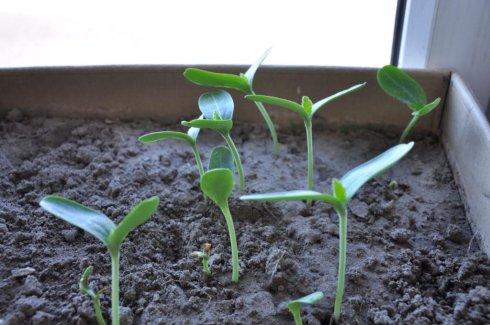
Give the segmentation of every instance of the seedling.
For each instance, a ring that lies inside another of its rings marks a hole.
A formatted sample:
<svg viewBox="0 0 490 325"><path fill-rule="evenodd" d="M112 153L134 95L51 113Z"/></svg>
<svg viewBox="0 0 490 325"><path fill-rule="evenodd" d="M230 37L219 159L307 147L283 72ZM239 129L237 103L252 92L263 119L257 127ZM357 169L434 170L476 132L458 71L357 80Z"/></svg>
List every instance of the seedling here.
<svg viewBox="0 0 490 325"><path fill-rule="evenodd" d="M87 207L74 201L55 195L48 195L41 200L40 205L43 209L49 212L57 217L78 227L86 231L94 236L104 243L110 253L112 266L111 303L111 316L113 325L119 325L120 321L119 312L119 276L120 248L122 243L132 230L147 221L156 210L159 203L159 197L154 197L144 200L134 207L118 225L114 224L107 216L100 212Z"/></svg>
<svg viewBox="0 0 490 325"><path fill-rule="evenodd" d="M203 246L202 251L195 251L191 253L192 256L200 258L202 262L202 265L203 273L207 275L211 275L211 271L209 265L209 260L211 249L211 244L206 242Z"/></svg>
<svg viewBox="0 0 490 325"><path fill-rule="evenodd" d="M206 93L200 96L198 103L200 109L202 113L203 118L191 120L192 121L183 121L182 124L189 127L213 129L220 134L224 139L233 156L234 161L239 175L239 188L242 192L244 188L244 174L240 156L236 147L230 135L230 132L233 126L232 116L233 118L234 103L230 93L220 90L214 92Z"/></svg>
<svg viewBox="0 0 490 325"><path fill-rule="evenodd" d="M101 294L104 290L104 288L96 292L91 289L89 285L89 278L93 271L93 266L90 266L85 269L79 282L79 288L82 293L87 295L91 298L96 318L98 325L105 325L106 323L103 317L101 308L100 297Z"/></svg>
<svg viewBox="0 0 490 325"><path fill-rule="evenodd" d="M378 69L377 78L379 86L389 95L397 99L408 106L412 111L412 118L404 130L400 138L399 143L403 143L419 119L421 117L428 114L438 106L441 100L439 97L427 104L427 96L424 90L419 83L403 71L392 65L387 65L379 70Z"/></svg>
<svg viewBox="0 0 490 325"><path fill-rule="evenodd" d="M314 184L314 166L313 143L312 120L315 113L325 105L345 95L358 90L366 85L366 83L362 83L339 92L323 99L315 103L313 103L309 97L305 96L302 97L302 103L300 104L289 100L271 96L261 95L248 95L244 97L255 102L260 102L285 108L297 113L303 120L306 129L307 147L307 189L312 191Z"/></svg>
<svg viewBox="0 0 490 325"><path fill-rule="evenodd" d="M249 68L244 74L242 72L238 75L225 73L218 73L200 69L193 68L189 68L184 71L184 76L190 81L198 85L215 87L232 89L240 91L248 95L254 95L253 84L254 77L257 70L271 50L269 49L260 57L258 61ZM255 102L257 107L265 121L270 132L273 142L273 153L278 155L279 149L279 145L275 128L273 123L263 104L259 102Z"/></svg>
<svg viewBox="0 0 490 325"><path fill-rule="evenodd" d="M287 306L289 310L293 316L295 324L296 325L302 325L303 323L301 317L301 305L304 304L309 304L311 305L316 303L320 300L323 299L324 295L323 292L318 291L303 297L296 300L289 301Z"/></svg>
<svg viewBox="0 0 490 325"><path fill-rule="evenodd" d="M339 259L337 284L337 288L334 309L334 318L337 323L340 317L345 284L346 251L347 239L347 210L348 204L357 191L368 181L374 177L382 173L394 165L410 151L413 146L413 142L406 144L400 144L391 148L374 158L353 169L348 172L339 180L333 178L332 185L332 194L323 193L307 190L292 191L250 195L242 196L240 199L250 201L267 201L271 202L284 201L316 200L325 202L333 206L339 217Z"/></svg>
<svg viewBox="0 0 490 325"><path fill-rule="evenodd" d="M191 127L187 133L174 131L163 131L150 133L139 137L138 140L143 143L150 143L163 140L182 140L186 142L190 145L193 152L200 177L204 174L202 162L198 148L197 143L197 137L199 133L200 129Z"/></svg>
<svg viewBox="0 0 490 325"><path fill-rule="evenodd" d="M204 173L203 177L201 179L201 188L204 194L217 204L224 215L228 230L231 245L232 259L232 282L238 282L239 274L239 270L238 249L234 225L230 210L229 211L228 199L232 192L234 186L232 170L226 168L218 168L212 169Z"/></svg>

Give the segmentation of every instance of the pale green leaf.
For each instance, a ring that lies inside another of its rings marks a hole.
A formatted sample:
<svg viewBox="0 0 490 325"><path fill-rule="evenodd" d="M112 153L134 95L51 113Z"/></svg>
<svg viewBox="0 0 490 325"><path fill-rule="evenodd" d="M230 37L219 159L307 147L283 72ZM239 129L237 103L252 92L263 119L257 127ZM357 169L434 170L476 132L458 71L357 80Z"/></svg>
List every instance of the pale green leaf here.
<svg viewBox="0 0 490 325"><path fill-rule="evenodd" d="M293 101L288 100L277 97L264 95L246 95L245 98L252 101L261 102L267 104L279 106L290 110L301 115L302 117L307 119L309 117L304 110L303 106Z"/></svg>
<svg viewBox="0 0 490 325"><path fill-rule="evenodd" d="M378 83L383 90L389 95L408 105L413 104L427 104L427 98L425 92L418 82L398 68L392 65L387 65L378 70L377 77Z"/></svg>
<svg viewBox="0 0 490 325"><path fill-rule="evenodd" d="M235 170L235 165L233 156L229 148L225 146L219 146L214 148L211 154L208 166L209 170L220 168L227 168L234 172Z"/></svg>
<svg viewBox="0 0 490 325"><path fill-rule="evenodd" d="M424 115L428 114L436 108L439 104L441 100L439 97L432 102L425 105L417 111L413 112L412 115L424 116Z"/></svg>
<svg viewBox="0 0 490 325"><path fill-rule="evenodd" d="M218 73L200 69L194 68L189 68L184 71L184 76L190 81L201 86L205 86L227 88L238 90L248 94L251 91L248 80L244 76L240 76L232 74L224 73Z"/></svg>
<svg viewBox="0 0 490 325"><path fill-rule="evenodd" d="M218 113L221 119L227 120L231 120L233 116L234 104L233 100L231 96L228 92L221 90L216 91L203 94L199 97L198 104L199 108L203 114L204 118L209 120L213 119L215 113Z"/></svg>
<svg viewBox="0 0 490 325"><path fill-rule="evenodd" d="M49 195L41 199L40 206L45 210L59 218L72 224L88 232L96 237L105 244L108 245L108 238L111 232L115 229L115 225L107 216L100 212L89 208L76 202L56 195Z"/></svg>
<svg viewBox="0 0 490 325"><path fill-rule="evenodd" d="M341 207L342 203L336 198L330 195L314 191L304 190L293 190L295 191L274 192L270 193L254 194L241 196L240 199L246 201L264 201L269 202L292 201L303 201L307 200L314 201L322 201L330 204L337 208Z"/></svg>
<svg viewBox="0 0 490 325"><path fill-rule="evenodd" d="M347 200L346 191L345 187L343 185L338 179L334 178L332 182L332 188L334 196L338 199L345 204Z"/></svg>
<svg viewBox="0 0 490 325"><path fill-rule="evenodd" d="M381 154L351 170L342 177L340 181L346 189L347 202L351 200L356 193L366 182L387 170L395 164L407 154L413 147L414 143L411 142L407 144L400 144L389 149Z"/></svg>
<svg viewBox="0 0 490 325"><path fill-rule="evenodd" d="M138 140L143 143L149 143L164 140L170 140L168 139L177 140L183 140L187 142L192 145L194 145L196 140L187 133L180 132L174 131L158 131L160 132L155 132L147 134L144 135L139 137Z"/></svg>
<svg viewBox="0 0 490 325"><path fill-rule="evenodd" d="M214 120L198 119L194 119L196 120L186 121L181 121L182 125L189 127L193 127L203 129L203 128L216 130L217 131L223 134L228 134L232 128L233 126L233 121L231 120Z"/></svg>
<svg viewBox="0 0 490 325"><path fill-rule="evenodd" d="M303 108L307 115L311 115L312 113L313 104L311 100L308 96L303 96L302 98L302 102L301 104Z"/></svg>
<svg viewBox="0 0 490 325"><path fill-rule="evenodd" d="M319 291L318 291L303 297L289 302L288 305L291 303L310 304L314 304L321 300L324 296L323 292Z"/></svg>
<svg viewBox="0 0 490 325"><path fill-rule="evenodd" d="M358 84L353 86L349 88L336 93L317 102L313 104L313 106L312 115L316 113L319 109L325 105L334 101L341 97L354 92L364 87L367 83L365 81L364 83Z"/></svg>
<svg viewBox="0 0 490 325"><path fill-rule="evenodd" d="M227 168L219 168L207 171L201 178L200 186L203 193L212 200L219 206L222 207L226 204L229 197L233 190L234 183L232 171Z"/></svg>
<svg viewBox="0 0 490 325"><path fill-rule="evenodd" d="M257 70L262 63L266 58L270 52L271 48L267 49L257 61L246 71L244 75L248 82L251 89L253 86L253 82L255 74Z"/></svg>

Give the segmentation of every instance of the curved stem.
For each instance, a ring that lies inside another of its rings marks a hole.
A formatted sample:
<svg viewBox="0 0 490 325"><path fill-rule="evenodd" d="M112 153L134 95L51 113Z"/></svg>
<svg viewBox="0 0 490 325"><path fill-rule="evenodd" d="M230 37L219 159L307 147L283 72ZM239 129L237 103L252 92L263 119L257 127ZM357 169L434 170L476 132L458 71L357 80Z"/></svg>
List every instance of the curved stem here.
<svg viewBox="0 0 490 325"><path fill-rule="evenodd" d="M313 171L314 166L313 143L313 139L312 124L311 120L305 120L304 122L306 131L307 145L307 190L311 190L313 189L314 181L314 169ZM307 204L310 205L312 201L307 201Z"/></svg>
<svg viewBox="0 0 490 325"><path fill-rule="evenodd" d="M225 203L221 208L222 212L224 215L227 226L230 239L232 256L232 282L238 282L239 274L239 268L238 249L236 237L235 230L232 217L229 208L228 203Z"/></svg>
<svg viewBox="0 0 490 325"><path fill-rule="evenodd" d="M119 249L115 252L111 252L112 275L111 284L111 311L112 325L120 325L119 306L119 276L120 278L119 270L120 258Z"/></svg>
<svg viewBox="0 0 490 325"><path fill-rule="evenodd" d="M222 135L226 142L234 158L235 163L239 176L239 190L242 191L244 190L244 174L240 156L236 147L233 141L229 135L230 134L222 134Z"/></svg>
<svg viewBox="0 0 490 325"><path fill-rule="evenodd" d="M411 120L404 130L400 138L399 143L403 143L405 139L411 131L415 125L419 118L419 116L418 115L414 115Z"/></svg>
<svg viewBox="0 0 490 325"><path fill-rule="evenodd" d="M99 292L92 297L92 301L96 318L97 322L98 325L106 325L106 323L103 317L101 308L100 297Z"/></svg>
<svg viewBox="0 0 490 325"><path fill-rule="evenodd" d="M202 177L204 173L204 169L202 163L202 162L199 151L197 145L198 144L195 144L191 145L194 155L196 163L199 173L200 178ZM205 204L207 202L207 198L206 195L203 194Z"/></svg>
<svg viewBox="0 0 490 325"><path fill-rule="evenodd" d="M279 152L279 144L276 130L274 125L269 115L264 106L261 102L255 101L254 102L256 105L267 125L269 129L272 138L273 144L273 154L278 156ZM251 95L255 95L255 91L251 91Z"/></svg>
<svg viewBox="0 0 490 325"><path fill-rule="evenodd" d="M346 263L347 229L347 209L344 205L343 209L337 210L339 217L339 255L338 274L336 294L334 308L334 318L337 324L339 322L341 311L343 297L345 289L345 275Z"/></svg>

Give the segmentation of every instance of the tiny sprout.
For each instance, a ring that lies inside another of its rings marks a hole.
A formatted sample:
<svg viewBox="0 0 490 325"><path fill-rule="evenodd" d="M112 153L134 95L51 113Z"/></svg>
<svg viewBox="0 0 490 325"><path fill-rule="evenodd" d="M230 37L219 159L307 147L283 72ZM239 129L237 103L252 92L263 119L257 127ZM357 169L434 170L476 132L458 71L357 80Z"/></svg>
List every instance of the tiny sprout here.
<svg viewBox="0 0 490 325"><path fill-rule="evenodd" d="M101 308L100 297L101 294L104 290L104 288L96 292L91 289L88 282L91 275L93 271L93 266L90 266L85 269L79 282L79 288L82 294L86 294L91 298L96 318L98 325L105 325L106 323L103 317Z"/></svg>
<svg viewBox="0 0 490 325"><path fill-rule="evenodd" d="M117 225L104 214L71 200L55 195L48 195L41 200L40 206L45 210L59 218L80 228L91 234L104 243L110 253L112 268L111 287L112 291L111 296L111 309L112 325L119 325L120 321L119 312L119 274L120 252L121 245L130 232L140 225L146 222L157 209L159 202L159 197L152 197L142 201L130 211L122 221Z"/></svg>
<svg viewBox="0 0 490 325"><path fill-rule="evenodd" d="M209 243L205 243L202 248L202 251L195 251L191 253L192 256L200 258L202 262L202 265L203 273L207 275L211 275L211 271L209 265L209 260L211 249L211 244Z"/></svg>
<svg viewBox="0 0 490 325"><path fill-rule="evenodd" d="M397 99L408 106L412 111L412 118L411 120L404 130L400 138L399 143L403 143L417 122L419 118L433 111L439 104L441 100L439 97L427 104L427 96L420 84L407 74L398 68L392 65L387 65L379 70L378 69L377 78L379 86L389 95Z"/></svg>
<svg viewBox="0 0 490 325"><path fill-rule="evenodd" d="M231 245L232 259L232 281L236 283L239 277L239 270L238 249L234 225L230 210L229 211L228 199L232 192L234 185L232 171L227 168L215 168L204 173L203 177L201 179L201 188L204 194L217 204L224 215L228 230Z"/></svg>
<svg viewBox="0 0 490 325"><path fill-rule="evenodd" d="M398 185L397 181L393 180L389 183L388 188L389 186L390 190L395 190L398 186Z"/></svg>
<svg viewBox="0 0 490 325"><path fill-rule="evenodd" d="M167 140L171 139L176 140L183 140L187 142L191 146L199 173L200 177L202 176L204 172L200 155L197 144L197 137L199 133L200 129L191 127L187 133L174 131L163 131L150 133L139 137L138 140L143 143L150 143L162 140Z"/></svg>
<svg viewBox="0 0 490 325"><path fill-rule="evenodd" d="M314 304L318 302L319 300L323 299L324 295L322 291L318 291L298 299L294 300L288 302L287 306L289 310L293 316L295 325L302 325L301 312L301 305L304 304Z"/></svg>
<svg viewBox="0 0 490 325"><path fill-rule="evenodd" d="M185 126L199 128L208 128L217 131L224 139L233 156L239 177L239 187L242 192L244 188L244 174L241 159L237 149L230 135L230 132L233 126L232 116L233 118L234 103L230 93L220 90L214 92L206 93L200 96L198 103L200 109L203 115L203 119L196 119L189 121L184 121L181 123Z"/></svg>
<svg viewBox="0 0 490 325"><path fill-rule="evenodd" d="M198 85L232 89L240 91L248 95L254 95L253 84L254 77L257 70L269 53L270 49L269 49L260 57L258 61L254 64L243 74L235 75L236 74L219 73L193 68L189 68L184 71L184 76L190 81ZM271 119L264 106L259 102L255 102L257 107L265 121L270 131L273 142L273 153L276 154L279 152L279 145L275 128Z"/></svg>
<svg viewBox="0 0 490 325"><path fill-rule="evenodd" d="M316 200L325 202L331 205L336 211L339 217L339 260L336 297L334 307L334 319L338 323L341 312L341 308L345 286L346 249L347 241L347 212L348 204L352 198L365 183L390 168L406 155L413 148L413 142L406 144L400 144L391 148L372 159L356 167L348 172L339 180L333 178L332 185L332 194L329 194L306 190L258 194L242 196L240 199L250 201L270 201L268 202L289 201Z"/></svg>
<svg viewBox="0 0 490 325"><path fill-rule="evenodd" d="M312 191L314 184L314 166L313 144L312 121L314 114L323 106L345 95L358 90L366 85L366 83L361 83L327 97L315 103L312 102L309 97L303 95L301 104L289 100L271 96L261 95L248 95L244 98L254 101L282 107L290 110L298 114L303 120L306 129L307 147L307 189Z"/></svg>

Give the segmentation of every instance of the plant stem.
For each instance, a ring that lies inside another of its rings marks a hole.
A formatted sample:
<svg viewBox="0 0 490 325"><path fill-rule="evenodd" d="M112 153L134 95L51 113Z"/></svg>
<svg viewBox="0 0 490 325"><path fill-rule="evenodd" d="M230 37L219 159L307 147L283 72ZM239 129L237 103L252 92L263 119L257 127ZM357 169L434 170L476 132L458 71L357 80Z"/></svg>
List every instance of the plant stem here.
<svg viewBox="0 0 490 325"><path fill-rule="evenodd" d="M314 181L314 172L313 168L314 166L313 143L312 125L311 120L305 120L304 122L306 131L307 145L307 190L311 190L313 189ZM311 200L307 201L308 206L309 205L311 204Z"/></svg>
<svg viewBox="0 0 490 325"><path fill-rule="evenodd" d="M98 325L106 325L106 323L104 319L102 314L100 301L100 297L99 292L92 297L92 301L96 318L97 322Z"/></svg>
<svg viewBox="0 0 490 325"><path fill-rule="evenodd" d="M210 257L206 256L202 258L202 262L203 272L204 273L208 275L211 275L211 271L209 267L209 258Z"/></svg>
<svg viewBox="0 0 490 325"><path fill-rule="evenodd" d="M341 311L343 297L345 289L345 280L346 258L347 232L347 209L345 205L342 209L337 210L339 217L339 258L337 286L334 308L334 318L337 324L339 322Z"/></svg>
<svg viewBox="0 0 490 325"><path fill-rule="evenodd" d="M279 152L279 144L275 127L267 111L262 103L257 101L254 101L256 105L263 117L269 129L272 138L273 144L273 154L278 156ZM250 95L255 95L255 91L251 91Z"/></svg>
<svg viewBox="0 0 490 325"><path fill-rule="evenodd" d="M300 309L298 308L299 309L292 311L291 309L291 312L293 315L295 325L300 325L304 324L302 322L301 314L300 313Z"/></svg>
<svg viewBox="0 0 490 325"><path fill-rule="evenodd" d="M419 118L419 116L418 115L414 115L409 123L404 130L400 138L399 143L404 143L405 139L411 131L415 125Z"/></svg>
<svg viewBox="0 0 490 325"><path fill-rule="evenodd" d="M235 230L232 217L229 208L228 203L224 203L221 207L222 212L224 215L227 226L230 239L232 255L232 282L238 282L239 274L239 267L238 250L236 237Z"/></svg>
<svg viewBox="0 0 490 325"><path fill-rule="evenodd" d="M226 142L234 158L235 163L239 176L239 189L242 193L244 189L244 174L240 156L236 147L234 143L229 134L222 134L222 135Z"/></svg>
<svg viewBox="0 0 490 325"><path fill-rule="evenodd" d="M195 144L191 146L194 154L196 163L199 173L200 178L203 176L204 172L204 171L201 158L200 155L197 145L198 144ZM207 199L206 195L203 194L205 204L207 201Z"/></svg>
<svg viewBox="0 0 490 325"><path fill-rule="evenodd" d="M120 325L119 306L119 276L120 278L119 269L120 259L119 248L117 251L111 252L112 275L111 292L111 311L112 325Z"/></svg>

